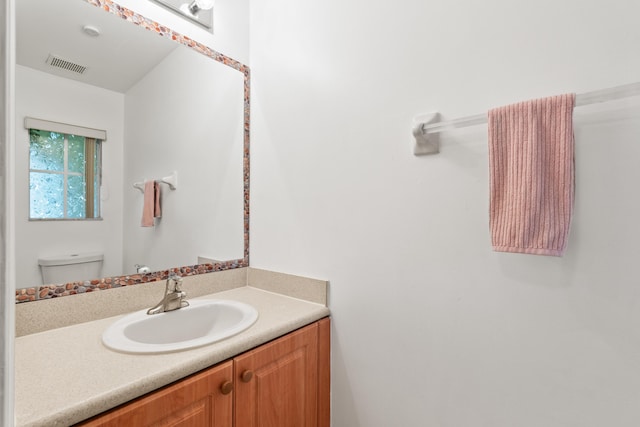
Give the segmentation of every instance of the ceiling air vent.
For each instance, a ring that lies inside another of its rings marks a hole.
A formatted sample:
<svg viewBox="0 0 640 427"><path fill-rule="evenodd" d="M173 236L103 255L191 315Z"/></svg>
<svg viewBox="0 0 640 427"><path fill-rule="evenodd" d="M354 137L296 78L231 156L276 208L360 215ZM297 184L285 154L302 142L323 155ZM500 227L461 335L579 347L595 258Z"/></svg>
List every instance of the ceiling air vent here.
<svg viewBox="0 0 640 427"><path fill-rule="evenodd" d="M50 66L62 69L73 72L78 74L82 74L86 71L87 67L83 66L50 54L46 62Z"/></svg>

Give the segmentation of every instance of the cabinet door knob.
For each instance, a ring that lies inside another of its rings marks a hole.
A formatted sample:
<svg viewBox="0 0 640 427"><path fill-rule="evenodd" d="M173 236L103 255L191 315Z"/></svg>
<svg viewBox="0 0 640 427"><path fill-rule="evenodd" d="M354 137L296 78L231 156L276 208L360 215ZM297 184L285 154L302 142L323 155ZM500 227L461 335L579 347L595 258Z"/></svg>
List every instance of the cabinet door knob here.
<svg viewBox="0 0 640 427"><path fill-rule="evenodd" d="M230 381L226 381L220 386L220 390L223 395L226 395L232 392L234 387L233 388L233 383Z"/></svg>
<svg viewBox="0 0 640 427"><path fill-rule="evenodd" d="M249 370L245 370L241 375L241 380L246 383L247 382L251 381L251 380L253 376L253 371Z"/></svg>

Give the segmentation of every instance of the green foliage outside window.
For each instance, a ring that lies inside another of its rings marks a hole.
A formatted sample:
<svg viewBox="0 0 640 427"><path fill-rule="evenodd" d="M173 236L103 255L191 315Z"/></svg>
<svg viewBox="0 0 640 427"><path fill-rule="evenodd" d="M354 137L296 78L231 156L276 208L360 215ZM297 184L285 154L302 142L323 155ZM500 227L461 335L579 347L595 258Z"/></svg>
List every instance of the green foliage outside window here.
<svg viewBox="0 0 640 427"><path fill-rule="evenodd" d="M79 219L100 217L99 202L100 172L100 140L79 136L29 128L30 147L30 219Z"/></svg>

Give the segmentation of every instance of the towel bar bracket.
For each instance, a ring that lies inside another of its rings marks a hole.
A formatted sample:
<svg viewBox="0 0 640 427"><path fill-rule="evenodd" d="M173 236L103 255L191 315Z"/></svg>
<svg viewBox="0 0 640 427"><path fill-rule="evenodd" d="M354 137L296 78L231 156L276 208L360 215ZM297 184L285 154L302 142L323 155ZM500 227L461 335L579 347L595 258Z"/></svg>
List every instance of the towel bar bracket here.
<svg viewBox="0 0 640 427"><path fill-rule="evenodd" d="M414 117L414 122L413 135L415 138L414 155L417 156L435 154L439 153L439 134L428 134L424 132L424 125L439 121L439 112L434 112L425 114Z"/></svg>
<svg viewBox="0 0 640 427"><path fill-rule="evenodd" d="M177 188L178 182L177 171L173 171L171 175L163 177L161 181L162 182L168 184L171 190L176 190Z"/></svg>
<svg viewBox="0 0 640 427"><path fill-rule="evenodd" d="M166 176L158 180L159 182L167 184L171 190L176 190L178 185L178 180L177 171L173 171L171 175ZM144 193L145 181L137 182L133 184L133 187L138 189Z"/></svg>

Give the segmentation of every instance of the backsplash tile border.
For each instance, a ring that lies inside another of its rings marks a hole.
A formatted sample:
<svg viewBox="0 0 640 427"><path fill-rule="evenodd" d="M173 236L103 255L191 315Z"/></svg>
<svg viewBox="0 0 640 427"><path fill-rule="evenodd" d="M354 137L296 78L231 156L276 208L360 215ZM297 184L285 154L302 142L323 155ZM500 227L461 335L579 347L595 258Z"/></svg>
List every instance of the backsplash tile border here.
<svg viewBox="0 0 640 427"><path fill-rule="evenodd" d="M250 70L248 66L152 20L145 17L110 0L84 0L88 3L153 32L161 36L169 37L173 40L197 51L202 54L243 73L244 77L244 127L243 162L243 179L244 249L243 258L212 264L203 264L171 268L146 274L123 275L91 280L16 289L15 295L16 303L22 303L117 288L166 279L171 271L183 276L189 276L244 267L249 267L249 226L250 204Z"/></svg>
<svg viewBox="0 0 640 427"><path fill-rule="evenodd" d="M16 303L21 303L98 291L111 289L163 280L167 278L169 273L173 272L183 277L215 272L244 267L235 261L230 261L226 262L213 264L204 264L172 268L160 271L143 274L136 274L83 281L79 281L60 284L43 285L36 287L24 288L16 290Z"/></svg>

